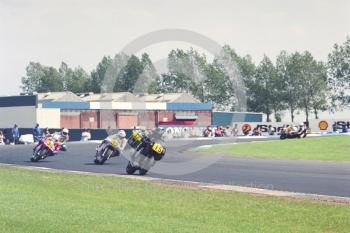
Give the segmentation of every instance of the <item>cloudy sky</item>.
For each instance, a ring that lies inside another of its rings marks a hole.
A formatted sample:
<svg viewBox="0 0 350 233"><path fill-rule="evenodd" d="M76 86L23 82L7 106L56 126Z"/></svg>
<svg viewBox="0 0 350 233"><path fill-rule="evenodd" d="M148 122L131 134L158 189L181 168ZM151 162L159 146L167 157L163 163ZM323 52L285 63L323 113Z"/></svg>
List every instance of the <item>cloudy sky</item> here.
<svg viewBox="0 0 350 233"><path fill-rule="evenodd" d="M259 61L264 53L274 59L281 49L291 52L309 50L318 59L325 60L334 43L342 43L350 32L350 0L263 0L215 0L146 0L70 0L0 0L0 96L20 93L20 79L25 73L25 67L32 60L46 65L58 67L62 60L72 66L81 66L89 72L94 68L104 55L114 55L132 40L146 33L161 29L178 28L194 31L210 38L220 44L228 44L240 54L251 54L255 61ZM153 60L157 60L165 57L170 49L175 47L188 48L191 44L175 42L167 42L155 45L142 50L150 53Z"/></svg>

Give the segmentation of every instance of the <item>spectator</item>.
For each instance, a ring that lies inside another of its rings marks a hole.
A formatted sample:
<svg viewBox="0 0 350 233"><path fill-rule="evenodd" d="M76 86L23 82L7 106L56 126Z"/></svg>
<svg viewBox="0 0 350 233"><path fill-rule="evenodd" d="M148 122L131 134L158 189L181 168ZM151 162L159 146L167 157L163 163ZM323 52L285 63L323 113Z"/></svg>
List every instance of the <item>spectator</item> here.
<svg viewBox="0 0 350 233"><path fill-rule="evenodd" d="M49 129L47 128L46 127L43 131L43 136L46 137L51 135Z"/></svg>
<svg viewBox="0 0 350 233"><path fill-rule="evenodd" d="M275 134L275 129L271 126L273 125L269 125L268 128L268 133L271 137L272 136Z"/></svg>
<svg viewBox="0 0 350 233"><path fill-rule="evenodd" d="M228 137L232 135L232 130L230 130L230 126L226 126L226 128L224 130L224 136Z"/></svg>
<svg viewBox="0 0 350 233"><path fill-rule="evenodd" d="M91 140L91 134L90 129L84 129L84 131L82 133L81 137L81 141L86 141Z"/></svg>
<svg viewBox="0 0 350 233"><path fill-rule="evenodd" d="M1 130L0 132L0 145L5 145L5 137L3 132Z"/></svg>
<svg viewBox="0 0 350 233"><path fill-rule="evenodd" d="M232 134L234 137L238 136L239 129L238 128L238 124L235 124L232 130Z"/></svg>
<svg viewBox="0 0 350 233"><path fill-rule="evenodd" d="M215 137L222 137L223 135L222 128L219 126L218 125L215 131Z"/></svg>
<svg viewBox="0 0 350 233"><path fill-rule="evenodd" d="M261 136L261 130L260 125L257 125L253 130L252 136Z"/></svg>
<svg viewBox="0 0 350 233"><path fill-rule="evenodd" d="M203 135L204 137L208 137L212 136L212 130L210 126L206 127L207 128L203 131Z"/></svg>
<svg viewBox="0 0 350 233"><path fill-rule="evenodd" d="M38 141L42 140L43 134L43 132L41 128L40 129L38 122L33 129L33 134L34 142L40 142Z"/></svg>
<svg viewBox="0 0 350 233"><path fill-rule="evenodd" d="M15 144L19 144L20 133L18 127L18 126L16 123L12 129L12 131L13 143Z"/></svg>
<svg viewBox="0 0 350 233"><path fill-rule="evenodd" d="M333 122L335 123L332 125L332 128L334 133L338 133L338 127L337 122Z"/></svg>
<svg viewBox="0 0 350 233"><path fill-rule="evenodd" d="M346 125L344 124L342 127L342 133L348 133L348 129Z"/></svg>

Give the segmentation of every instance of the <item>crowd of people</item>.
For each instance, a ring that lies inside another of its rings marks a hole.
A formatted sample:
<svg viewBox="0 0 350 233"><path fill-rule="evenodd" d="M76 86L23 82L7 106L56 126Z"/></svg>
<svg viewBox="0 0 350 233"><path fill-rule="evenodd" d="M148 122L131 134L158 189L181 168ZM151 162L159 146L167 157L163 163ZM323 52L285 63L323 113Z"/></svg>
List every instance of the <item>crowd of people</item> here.
<svg viewBox="0 0 350 233"><path fill-rule="evenodd" d="M271 136L276 135L280 135L284 132L288 134L300 133L302 132L304 133L310 130L306 123L301 123L298 125L284 125L278 128L272 126L272 125L265 126L257 124L255 128L251 128L250 125L244 124L240 129L237 123L232 126L218 126L214 127L208 126L203 130L203 137L227 137L234 136L232 137L241 136L258 136L267 135Z"/></svg>
<svg viewBox="0 0 350 233"><path fill-rule="evenodd" d="M333 126L332 124L333 133L348 133L350 129L348 128L350 128L349 125L344 124L339 127L340 126L336 123L338 122L334 122Z"/></svg>
<svg viewBox="0 0 350 233"><path fill-rule="evenodd" d="M33 128L31 134L21 134L20 130L17 124L15 124L11 130L10 128L10 132L5 133L4 131L0 130L0 145L4 145L8 144L15 145L20 144L24 144L32 142L36 143L41 141L42 139L55 133L63 130L63 128L58 131L54 130L56 131L50 130L53 132L50 132L49 128L41 128L37 123ZM91 133L90 129L84 129L81 135L81 139L82 141L86 141L91 140ZM26 136L24 139L22 137ZM32 135L32 139L31 137L30 135Z"/></svg>

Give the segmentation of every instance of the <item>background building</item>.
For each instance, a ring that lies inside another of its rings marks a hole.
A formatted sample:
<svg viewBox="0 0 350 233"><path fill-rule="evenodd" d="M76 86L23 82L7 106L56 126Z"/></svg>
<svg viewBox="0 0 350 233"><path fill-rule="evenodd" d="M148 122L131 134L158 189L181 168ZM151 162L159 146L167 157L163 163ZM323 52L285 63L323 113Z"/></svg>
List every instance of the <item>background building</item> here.
<svg viewBox="0 0 350 233"><path fill-rule="evenodd" d="M4 97L0 97L0 109L3 120L0 123L0 127L10 127L15 123L24 128L32 127L37 121L42 127L57 128L89 128L93 129L106 128L122 128L127 129L136 126L142 126L148 128L165 125L182 126L203 126L210 125L212 120L212 105L208 103L201 103L190 95L185 93L150 95L135 96L131 93L125 92L121 93L89 94L76 95L70 92L56 92L52 93L42 93L35 95Z"/></svg>

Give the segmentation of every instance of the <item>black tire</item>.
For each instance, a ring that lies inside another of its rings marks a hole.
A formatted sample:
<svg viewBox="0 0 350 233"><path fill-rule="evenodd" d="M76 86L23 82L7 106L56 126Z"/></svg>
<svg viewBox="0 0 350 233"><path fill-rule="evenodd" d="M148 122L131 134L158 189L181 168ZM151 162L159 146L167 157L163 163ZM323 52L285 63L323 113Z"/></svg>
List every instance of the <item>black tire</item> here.
<svg viewBox="0 0 350 233"><path fill-rule="evenodd" d="M141 168L139 170L139 175L143 176L144 175L148 172L148 170Z"/></svg>
<svg viewBox="0 0 350 233"><path fill-rule="evenodd" d="M48 152L46 148L42 149L41 149L35 153L35 154L31 159L32 162L37 162L42 159L44 159L48 156L47 155Z"/></svg>
<svg viewBox="0 0 350 233"><path fill-rule="evenodd" d="M126 168L126 173L130 175L134 174L137 169L137 167L131 166L133 165L129 162Z"/></svg>
<svg viewBox="0 0 350 233"><path fill-rule="evenodd" d="M281 134L280 137L281 141L282 140L286 139L286 135L285 134Z"/></svg>
<svg viewBox="0 0 350 233"><path fill-rule="evenodd" d="M102 153L102 155L101 156L97 155L94 162L95 162L95 164L103 165L108 158L109 157L107 153L111 151L109 149L107 146Z"/></svg>

